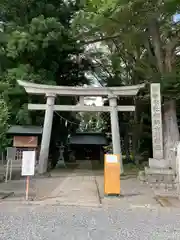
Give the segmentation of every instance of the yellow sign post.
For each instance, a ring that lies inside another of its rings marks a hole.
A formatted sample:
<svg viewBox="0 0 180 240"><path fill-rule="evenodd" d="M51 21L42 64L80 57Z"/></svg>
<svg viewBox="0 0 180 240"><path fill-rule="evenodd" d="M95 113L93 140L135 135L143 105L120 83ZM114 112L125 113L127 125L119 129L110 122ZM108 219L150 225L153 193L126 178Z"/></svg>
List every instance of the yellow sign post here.
<svg viewBox="0 0 180 240"><path fill-rule="evenodd" d="M120 195L120 155L111 154L107 154L105 155L104 164L104 194L108 196L116 195Z"/></svg>

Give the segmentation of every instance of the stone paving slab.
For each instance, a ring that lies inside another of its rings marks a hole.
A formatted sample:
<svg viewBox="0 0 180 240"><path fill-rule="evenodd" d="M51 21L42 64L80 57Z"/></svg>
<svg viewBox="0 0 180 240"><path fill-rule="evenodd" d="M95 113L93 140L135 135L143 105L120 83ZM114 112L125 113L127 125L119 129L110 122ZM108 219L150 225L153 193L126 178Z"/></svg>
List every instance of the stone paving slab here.
<svg viewBox="0 0 180 240"><path fill-rule="evenodd" d="M29 199L35 201L33 203L43 201L48 204L50 203L55 204L71 205L94 206L99 206L99 198L96 184L94 175L91 168L91 162L86 161L79 164L78 168L74 170L70 169L60 169L52 171L50 175L52 177L37 178L33 178L30 180ZM8 201L18 201L23 202L25 198L25 193L26 181L24 178L19 180L14 180L7 183L2 183L0 186L2 192L8 193L13 191L14 195L5 200Z"/></svg>
<svg viewBox="0 0 180 240"><path fill-rule="evenodd" d="M92 172L87 175L83 176L82 171L77 171L68 177L67 177L64 182L60 185L50 194L50 198L55 198L59 202L58 203L78 205L99 205L100 203L97 188L95 181L95 177L94 177ZM78 174L81 173L80 175Z"/></svg>
<svg viewBox="0 0 180 240"><path fill-rule="evenodd" d="M173 197L165 196L167 197L163 196L164 197L160 196L156 196L156 199L162 207L167 207L180 208L180 199L177 197Z"/></svg>
<svg viewBox="0 0 180 240"><path fill-rule="evenodd" d="M113 206L122 207L128 204L128 205L139 206L159 206L159 203L156 201L155 196L151 188L145 184L142 184L138 179L132 178L128 178L120 181L121 187L121 196L119 197L108 197L104 196L104 178L103 173L100 175L96 176L96 180L98 185L99 190L102 203L103 206Z"/></svg>
<svg viewBox="0 0 180 240"><path fill-rule="evenodd" d="M58 186L62 180L63 179L55 178L42 178L40 179L31 179L30 182L29 194L29 198L35 200L39 200L44 198L48 196L52 192L54 188ZM8 183L4 183L6 182L0 184L0 192L6 193L14 192L14 194L7 198L6 201L9 200L21 200L25 198L26 180L24 179L20 179L22 180L17 180L9 181Z"/></svg>
<svg viewBox="0 0 180 240"><path fill-rule="evenodd" d="M30 199L34 199L34 204L45 204L73 205L80 206L109 207L116 206L117 208L121 208L128 205L131 206L140 206L147 207L151 206L156 207L160 205L155 196L156 195L153 189L151 189L149 185L142 183L137 179L133 177L127 178L121 181L121 192L122 196L118 198L116 197L104 197L104 179L103 170L92 171L90 162L84 161L74 170L70 170L66 169L56 170L52 172L51 177L32 179L30 183ZM20 180L0 184L1 192L8 193L14 191L15 193L13 197L12 196L6 199L6 201L17 200L24 201L25 195L25 178Z"/></svg>
<svg viewBox="0 0 180 240"><path fill-rule="evenodd" d="M49 196L54 189L58 186L72 173L73 169L71 168L68 168L64 169L57 169L53 170L49 173L43 176L34 176L30 178L29 193L29 199L32 200L37 201L45 199ZM3 193L3 195L6 195L13 192L15 194L10 194L12 195L5 200L9 200L9 201L13 200L18 201L23 201L25 197L26 181L25 177L23 177L19 178L21 179L8 181L7 183L4 182L0 183L0 193Z"/></svg>
<svg viewBox="0 0 180 240"><path fill-rule="evenodd" d="M58 187L53 190L49 196L49 198L54 199L55 199L56 203L68 205L92 206L99 206L100 203L99 198L98 191L94 174L92 170L92 166L90 161L80 161L77 168L69 175L66 178Z"/></svg>

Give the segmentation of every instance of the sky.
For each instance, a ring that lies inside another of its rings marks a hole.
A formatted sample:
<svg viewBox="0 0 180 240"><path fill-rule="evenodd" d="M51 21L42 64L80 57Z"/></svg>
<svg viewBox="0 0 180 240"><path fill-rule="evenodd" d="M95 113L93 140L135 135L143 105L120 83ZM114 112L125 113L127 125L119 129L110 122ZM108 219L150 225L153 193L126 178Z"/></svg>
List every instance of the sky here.
<svg viewBox="0 0 180 240"><path fill-rule="evenodd" d="M85 104L90 105L96 104L94 105L98 106L102 106L103 105L103 101L102 97L92 97L90 100L89 96L87 100L85 97Z"/></svg>
<svg viewBox="0 0 180 240"><path fill-rule="evenodd" d="M179 22L180 20L180 14L177 14L173 16L173 21L175 22Z"/></svg>

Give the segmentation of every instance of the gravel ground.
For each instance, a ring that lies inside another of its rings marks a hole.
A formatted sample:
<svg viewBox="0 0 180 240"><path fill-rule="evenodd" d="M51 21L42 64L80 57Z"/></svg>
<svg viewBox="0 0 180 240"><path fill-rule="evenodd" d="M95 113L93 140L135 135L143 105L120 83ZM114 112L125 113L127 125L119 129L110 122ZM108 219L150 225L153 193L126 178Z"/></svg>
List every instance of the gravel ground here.
<svg viewBox="0 0 180 240"><path fill-rule="evenodd" d="M58 240L62 239L66 240L91 240L89 239L98 240L121 240L134 239L132 240L140 239L144 240L148 239L153 240L180 239L180 209L154 208L155 209L141 208L131 208L127 206L117 210L114 208L105 209L101 208L96 208L61 206L29 206L6 203L0 204L0 239L3 240Z"/></svg>

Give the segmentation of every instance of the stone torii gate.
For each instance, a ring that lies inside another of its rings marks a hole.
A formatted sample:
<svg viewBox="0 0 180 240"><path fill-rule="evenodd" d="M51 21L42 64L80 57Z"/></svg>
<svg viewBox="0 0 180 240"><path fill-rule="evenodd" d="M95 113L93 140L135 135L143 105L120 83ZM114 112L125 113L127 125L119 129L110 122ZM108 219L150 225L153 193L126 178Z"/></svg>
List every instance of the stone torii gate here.
<svg viewBox="0 0 180 240"><path fill-rule="evenodd" d="M80 87L60 86L56 86L40 84L31 83L24 81L18 80L18 84L24 87L26 92L30 94L41 95L45 95L47 99L45 104L28 104L28 110L44 110L45 114L43 130L41 145L39 161L39 173L42 174L47 171L48 157L53 118L53 111L64 111L87 112L91 111L100 112L110 112L111 125L112 137L113 150L113 154L121 155L120 134L118 116L118 111L135 111L135 106L117 106L117 96L133 96L137 95L138 91L146 85L143 84L131 86L115 87ZM108 97L109 101L109 106L84 106L84 96L104 96ZM80 96L80 105L55 105L55 99L57 95L64 96ZM120 161L121 173L123 173L122 157L120 157Z"/></svg>

